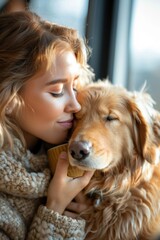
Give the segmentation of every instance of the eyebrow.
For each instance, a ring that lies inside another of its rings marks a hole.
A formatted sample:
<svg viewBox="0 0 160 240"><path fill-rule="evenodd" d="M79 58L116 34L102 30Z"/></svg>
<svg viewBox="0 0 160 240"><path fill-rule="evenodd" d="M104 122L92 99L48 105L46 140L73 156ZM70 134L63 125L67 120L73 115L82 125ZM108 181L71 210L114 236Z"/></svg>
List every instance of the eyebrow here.
<svg viewBox="0 0 160 240"><path fill-rule="evenodd" d="M59 83L64 83L68 80L66 79L54 79L56 80L52 80L46 83L46 85L49 85L47 86L52 85Z"/></svg>
<svg viewBox="0 0 160 240"><path fill-rule="evenodd" d="M59 83L63 83L67 82L68 79L67 78L65 79L58 79L52 80L46 83L47 86L52 85ZM74 79L74 80L78 79L80 75L77 75Z"/></svg>

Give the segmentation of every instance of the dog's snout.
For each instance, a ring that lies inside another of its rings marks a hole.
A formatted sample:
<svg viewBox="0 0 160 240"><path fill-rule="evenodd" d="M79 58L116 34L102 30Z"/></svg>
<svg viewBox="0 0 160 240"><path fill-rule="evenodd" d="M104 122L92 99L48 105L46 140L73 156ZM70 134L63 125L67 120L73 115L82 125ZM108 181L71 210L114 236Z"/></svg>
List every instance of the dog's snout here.
<svg viewBox="0 0 160 240"><path fill-rule="evenodd" d="M79 161L84 159L88 156L89 156L91 149L91 144L89 142L85 141L73 141L70 145L69 147L69 151L71 155L74 159L79 160Z"/></svg>

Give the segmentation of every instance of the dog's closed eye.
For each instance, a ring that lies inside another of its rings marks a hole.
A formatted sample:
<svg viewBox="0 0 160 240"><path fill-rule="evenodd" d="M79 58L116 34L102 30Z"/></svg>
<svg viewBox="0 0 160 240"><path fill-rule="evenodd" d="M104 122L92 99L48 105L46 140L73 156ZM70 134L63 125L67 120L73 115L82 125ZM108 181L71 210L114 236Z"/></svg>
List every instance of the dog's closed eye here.
<svg viewBox="0 0 160 240"><path fill-rule="evenodd" d="M106 121L111 121L118 120L118 117L115 115L109 114L111 115L109 115L105 117L104 118L105 121L108 122Z"/></svg>

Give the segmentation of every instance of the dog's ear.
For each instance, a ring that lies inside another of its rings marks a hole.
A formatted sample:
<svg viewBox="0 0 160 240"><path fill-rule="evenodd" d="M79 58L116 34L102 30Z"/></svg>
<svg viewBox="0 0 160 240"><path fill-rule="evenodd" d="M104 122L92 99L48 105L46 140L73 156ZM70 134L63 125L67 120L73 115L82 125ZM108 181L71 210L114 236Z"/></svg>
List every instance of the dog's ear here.
<svg viewBox="0 0 160 240"><path fill-rule="evenodd" d="M152 164L156 164L159 163L160 159L160 151L159 147L156 143L155 141L155 137L153 129L153 121L150 119L149 121L150 115L146 120L146 112L142 111L137 104L133 101L131 104L133 121L134 128L135 142L137 149L144 159L145 159Z"/></svg>
<svg viewBox="0 0 160 240"><path fill-rule="evenodd" d="M156 113L153 119L153 130L154 132L157 145L160 147L160 113L156 111Z"/></svg>

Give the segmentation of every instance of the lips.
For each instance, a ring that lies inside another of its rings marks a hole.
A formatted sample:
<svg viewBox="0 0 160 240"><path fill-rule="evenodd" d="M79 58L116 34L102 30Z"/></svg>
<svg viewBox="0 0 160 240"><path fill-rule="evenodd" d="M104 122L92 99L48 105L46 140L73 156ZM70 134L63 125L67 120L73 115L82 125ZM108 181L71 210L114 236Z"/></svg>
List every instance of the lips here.
<svg viewBox="0 0 160 240"><path fill-rule="evenodd" d="M58 124L62 127L66 128L67 129L71 128L73 125L73 119L69 119L64 121L59 121Z"/></svg>

